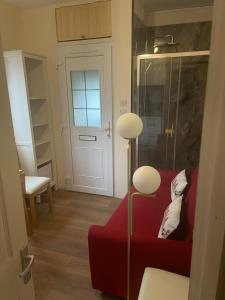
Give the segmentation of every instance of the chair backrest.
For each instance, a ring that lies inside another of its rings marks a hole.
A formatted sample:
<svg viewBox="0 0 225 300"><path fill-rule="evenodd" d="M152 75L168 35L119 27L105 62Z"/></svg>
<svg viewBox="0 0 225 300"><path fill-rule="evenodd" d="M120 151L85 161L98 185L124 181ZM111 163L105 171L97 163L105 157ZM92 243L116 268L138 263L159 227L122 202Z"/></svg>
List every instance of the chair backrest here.
<svg viewBox="0 0 225 300"><path fill-rule="evenodd" d="M23 170L19 170L20 179L22 188L23 195L25 192L25 172Z"/></svg>
<svg viewBox="0 0 225 300"><path fill-rule="evenodd" d="M186 211L187 213L186 235L185 240L189 242L192 242L193 238L194 220L195 216L196 196L197 192L198 174L198 169L196 168L193 172L191 176L190 188L189 189L185 200L187 205L186 204L187 209Z"/></svg>

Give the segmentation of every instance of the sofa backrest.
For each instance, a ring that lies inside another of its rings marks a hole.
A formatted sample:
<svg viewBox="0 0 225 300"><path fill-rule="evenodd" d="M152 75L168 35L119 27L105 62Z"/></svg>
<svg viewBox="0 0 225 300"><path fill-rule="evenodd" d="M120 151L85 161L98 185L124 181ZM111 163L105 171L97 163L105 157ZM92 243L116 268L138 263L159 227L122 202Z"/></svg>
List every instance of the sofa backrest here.
<svg viewBox="0 0 225 300"><path fill-rule="evenodd" d="M191 177L190 187L187 194L186 198L185 198L187 210L186 209L187 214L186 235L185 240L188 242L192 242L193 237L194 221L195 214L196 198L197 191L198 175L198 169L195 169L192 174Z"/></svg>

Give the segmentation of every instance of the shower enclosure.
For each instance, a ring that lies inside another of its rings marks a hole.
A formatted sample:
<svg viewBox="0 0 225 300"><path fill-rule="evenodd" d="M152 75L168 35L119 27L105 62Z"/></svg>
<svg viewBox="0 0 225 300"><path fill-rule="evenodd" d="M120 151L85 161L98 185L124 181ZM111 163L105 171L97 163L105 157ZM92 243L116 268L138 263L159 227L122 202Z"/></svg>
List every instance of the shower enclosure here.
<svg viewBox="0 0 225 300"><path fill-rule="evenodd" d="M150 165L158 169L192 169L198 164L200 148L205 94L207 75L209 51L195 51L191 52L154 54L145 54L137 56L137 94L134 100L134 109L142 119L144 124L144 129L142 134L137 141L136 148L136 157L135 161L137 166Z"/></svg>

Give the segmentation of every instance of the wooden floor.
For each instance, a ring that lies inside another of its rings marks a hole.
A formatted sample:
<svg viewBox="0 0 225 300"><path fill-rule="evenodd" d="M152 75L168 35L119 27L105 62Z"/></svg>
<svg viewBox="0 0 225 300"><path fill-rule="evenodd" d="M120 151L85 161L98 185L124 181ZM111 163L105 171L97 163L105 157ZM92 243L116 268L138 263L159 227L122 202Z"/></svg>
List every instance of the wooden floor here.
<svg viewBox="0 0 225 300"><path fill-rule="evenodd" d="M72 192L59 191L54 193L54 213L50 216L46 203L37 204L38 221L38 225L29 241L30 252L35 255L35 263L33 269L33 273L36 296L36 300L115 300L120 298L108 296L92 289L91 285L88 256L88 249L87 234L89 226L93 224L104 224L108 219L119 203L118 199Z"/></svg>

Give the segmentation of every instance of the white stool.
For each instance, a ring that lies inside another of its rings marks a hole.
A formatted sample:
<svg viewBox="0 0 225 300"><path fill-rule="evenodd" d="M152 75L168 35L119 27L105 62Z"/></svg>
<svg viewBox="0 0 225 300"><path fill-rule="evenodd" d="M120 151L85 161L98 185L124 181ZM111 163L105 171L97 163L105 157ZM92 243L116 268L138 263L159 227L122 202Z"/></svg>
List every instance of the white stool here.
<svg viewBox="0 0 225 300"><path fill-rule="evenodd" d="M173 273L162 270L151 268L146 268L144 274L138 299L139 300L188 300L189 286L189 278Z"/></svg>
<svg viewBox="0 0 225 300"><path fill-rule="evenodd" d="M51 179L47 177L29 176L25 176L25 198L28 198L29 200L31 216L32 224L34 226L36 226L37 219L36 215L35 202L35 197L39 194L44 193L47 189L49 211L52 212L52 196L51 183Z"/></svg>

